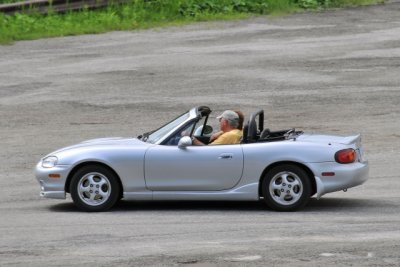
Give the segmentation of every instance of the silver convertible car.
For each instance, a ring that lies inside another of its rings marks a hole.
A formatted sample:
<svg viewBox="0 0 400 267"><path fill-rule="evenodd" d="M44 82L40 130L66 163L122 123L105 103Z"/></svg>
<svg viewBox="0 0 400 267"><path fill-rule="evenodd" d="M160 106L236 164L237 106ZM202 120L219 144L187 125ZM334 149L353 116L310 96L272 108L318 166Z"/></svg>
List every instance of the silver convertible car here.
<svg viewBox="0 0 400 267"><path fill-rule="evenodd" d="M264 111L260 110L252 114L243 128L243 138L240 144L224 145L196 146L192 145L192 136L207 144L213 129L209 119L211 111L209 107L201 106L192 109L156 130L146 133L135 138L105 138L90 140L58 150L47 155L36 165L36 177L41 187L41 196L49 198L64 199L69 192L77 208L87 211L102 211L112 208L120 199L145 201L188 200L227 201L258 201L262 199L269 208L279 211L294 211L304 206L313 194L318 198L327 193L347 189L364 183L368 177L368 161L364 158L360 135L349 136L345 137L307 133L293 129L274 131L264 128Z"/></svg>

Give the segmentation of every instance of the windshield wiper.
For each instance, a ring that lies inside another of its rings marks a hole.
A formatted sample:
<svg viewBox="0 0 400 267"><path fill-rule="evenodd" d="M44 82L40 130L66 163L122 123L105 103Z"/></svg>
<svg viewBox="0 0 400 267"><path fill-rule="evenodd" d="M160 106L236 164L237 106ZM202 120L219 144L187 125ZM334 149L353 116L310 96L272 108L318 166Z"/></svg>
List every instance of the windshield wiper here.
<svg viewBox="0 0 400 267"><path fill-rule="evenodd" d="M149 132L143 133L143 134L138 136L137 138L142 141L145 142L146 142L150 134L154 132L155 131L151 131Z"/></svg>

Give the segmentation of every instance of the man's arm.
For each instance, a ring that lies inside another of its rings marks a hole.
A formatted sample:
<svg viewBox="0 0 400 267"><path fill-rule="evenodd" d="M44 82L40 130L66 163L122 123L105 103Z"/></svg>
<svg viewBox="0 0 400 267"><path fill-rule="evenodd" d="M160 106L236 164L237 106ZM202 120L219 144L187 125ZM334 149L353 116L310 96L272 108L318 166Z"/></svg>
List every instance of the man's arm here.
<svg viewBox="0 0 400 267"><path fill-rule="evenodd" d="M213 134L212 135L210 138L210 142L212 142L217 139L225 132L222 131L218 131L220 132L217 132Z"/></svg>
<svg viewBox="0 0 400 267"><path fill-rule="evenodd" d="M230 143L228 139L229 139L229 134L225 133L221 135L215 140L211 143L208 145L219 145L228 144Z"/></svg>
<svg viewBox="0 0 400 267"><path fill-rule="evenodd" d="M202 146L206 145L197 139L198 138L192 137L192 138L192 145Z"/></svg>

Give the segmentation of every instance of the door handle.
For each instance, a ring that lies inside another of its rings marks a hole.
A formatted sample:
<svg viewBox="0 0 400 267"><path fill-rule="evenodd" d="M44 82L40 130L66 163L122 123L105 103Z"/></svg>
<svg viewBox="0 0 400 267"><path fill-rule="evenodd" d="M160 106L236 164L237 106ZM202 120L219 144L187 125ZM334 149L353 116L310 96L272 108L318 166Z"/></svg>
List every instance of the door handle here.
<svg viewBox="0 0 400 267"><path fill-rule="evenodd" d="M232 159L233 158L233 154L229 153L223 153L225 154L221 154L218 158L219 159Z"/></svg>

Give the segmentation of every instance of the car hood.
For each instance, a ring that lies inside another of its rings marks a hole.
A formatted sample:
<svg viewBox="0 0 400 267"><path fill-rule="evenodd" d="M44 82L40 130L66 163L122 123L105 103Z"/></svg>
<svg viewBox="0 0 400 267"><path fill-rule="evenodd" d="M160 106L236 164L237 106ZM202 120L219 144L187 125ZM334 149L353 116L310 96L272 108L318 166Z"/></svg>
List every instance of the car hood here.
<svg viewBox="0 0 400 267"><path fill-rule="evenodd" d="M328 135L309 133L304 133L296 138L296 140L300 141L316 143L321 143L325 144L334 143L338 144L349 145L354 143L358 141L360 141L360 134L349 136L342 136Z"/></svg>
<svg viewBox="0 0 400 267"><path fill-rule="evenodd" d="M100 138L87 140L80 143L62 148L49 154L49 155L53 155L64 151L79 148L97 146L116 146L120 145L127 146L145 146L150 145L144 142L143 142L136 138L111 137L109 138Z"/></svg>
<svg viewBox="0 0 400 267"><path fill-rule="evenodd" d="M80 143L78 145L103 145L110 145L129 144L142 144L144 143L136 138L113 137L108 137L110 138L100 138L87 140Z"/></svg>

